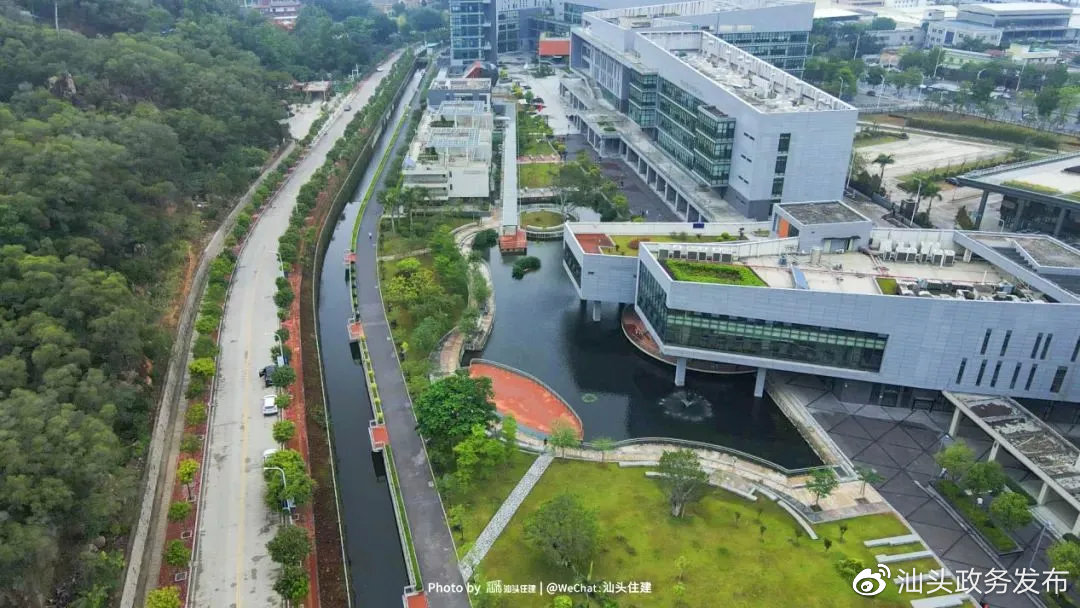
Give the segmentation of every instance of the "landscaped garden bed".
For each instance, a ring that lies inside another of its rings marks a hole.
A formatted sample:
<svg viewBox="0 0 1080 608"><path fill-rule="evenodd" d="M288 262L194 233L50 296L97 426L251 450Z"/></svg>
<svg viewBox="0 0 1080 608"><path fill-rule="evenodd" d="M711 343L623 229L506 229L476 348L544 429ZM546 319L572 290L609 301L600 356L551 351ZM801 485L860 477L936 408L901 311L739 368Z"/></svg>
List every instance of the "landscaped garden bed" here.
<svg viewBox="0 0 1080 608"><path fill-rule="evenodd" d="M725 233L719 235L681 234L674 233L667 235L608 235L615 245L614 250L605 251L605 253L619 255L636 256L641 243L648 242L700 243L707 243L724 242L740 240L738 236Z"/></svg>
<svg viewBox="0 0 1080 608"><path fill-rule="evenodd" d="M1012 538L993 521L989 514L976 504L976 500L970 496L956 483L947 479L941 479L932 483L935 488L943 498L971 524L992 547L1000 553L1006 553L1017 550L1018 546Z"/></svg>
<svg viewBox="0 0 1080 608"><path fill-rule="evenodd" d="M847 608L908 606L917 595L901 596L892 581L876 598L865 598L852 592L850 576L839 573L838 562L853 558L860 568L873 566L878 549L866 548L862 541L911 533L901 521L890 515L872 515L815 526L819 540L810 540L787 513L769 500L747 501L720 489L708 489L701 500L688 506L683 518L672 517L668 497L657 481L646 477L641 469L622 469L609 464L556 460L537 484L479 567L485 580L575 582L572 570L554 565L527 543L526 523L540 507L566 491L576 495L586 510L594 514L597 526L597 552L590 561L589 578L594 581L649 582L650 593L615 594L619 606L749 606L765 608L796 605ZM546 594L521 594L511 597L514 608L550 608L553 599ZM936 562L919 562L902 565L923 572L936 568ZM573 595L574 602L585 601L584 595Z"/></svg>
<svg viewBox="0 0 1080 608"><path fill-rule="evenodd" d="M670 275L677 281L697 282L745 286L768 286L750 267L729 264L666 259L662 262Z"/></svg>

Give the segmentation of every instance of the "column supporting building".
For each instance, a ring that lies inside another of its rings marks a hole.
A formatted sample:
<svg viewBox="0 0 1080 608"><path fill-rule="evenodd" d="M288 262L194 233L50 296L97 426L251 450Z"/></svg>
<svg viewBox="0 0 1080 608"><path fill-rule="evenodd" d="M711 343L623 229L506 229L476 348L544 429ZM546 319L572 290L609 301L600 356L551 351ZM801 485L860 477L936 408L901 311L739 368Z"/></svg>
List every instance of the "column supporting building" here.
<svg viewBox="0 0 1080 608"><path fill-rule="evenodd" d="M961 410L958 408L954 408L953 415L949 426L948 433L951 436L955 438L960 420L961 414Z"/></svg>
<svg viewBox="0 0 1080 608"><path fill-rule="evenodd" d="M685 386L685 379L687 364L687 358L683 357L678 357L676 361L676 365L675 384L677 387L681 387Z"/></svg>
<svg viewBox="0 0 1080 608"><path fill-rule="evenodd" d="M763 397L765 385L767 368L762 367L758 367L756 373L754 393L754 397L759 398Z"/></svg>
<svg viewBox="0 0 1080 608"><path fill-rule="evenodd" d="M591 314L593 322L599 322L601 319L602 310L601 307L601 303L598 299L591 302L592 308Z"/></svg>

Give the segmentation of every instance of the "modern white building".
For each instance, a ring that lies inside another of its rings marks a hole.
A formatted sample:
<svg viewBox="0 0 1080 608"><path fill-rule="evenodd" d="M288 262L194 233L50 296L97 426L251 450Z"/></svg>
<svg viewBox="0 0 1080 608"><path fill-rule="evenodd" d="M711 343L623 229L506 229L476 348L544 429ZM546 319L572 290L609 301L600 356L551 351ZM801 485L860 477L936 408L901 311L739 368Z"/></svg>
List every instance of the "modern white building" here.
<svg viewBox="0 0 1080 608"><path fill-rule="evenodd" d="M838 379L834 390L843 401L896 405L921 391L949 391L1070 402L1080 401L1080 251L1048 236L1009 233L878 228L855 210L839 202L781 203L768 223L714 224L567 224L564 233L564 265L582 300L632 305L663 355L677 359L675 383L682 384L688 359L759 368L759 392L767 369ZM686 234L684 242L668 242L671 234ZM617 251L614 237L619 234L624 245ZM654 234L666 242L648 242Z"/></svg>
<svg viewBox="0 0 1080 608"><path fill-rule="evenodd" d="M774 203L803 200L839 199L843 194L858 110L781 69L717 37L714 33L727 27L727 11L717 13L714 2L700 1L584 13L585 26L571 30L571 67L585 77L587 86L564 85L563 92L577 113L572 119L603 156L620 156L646 176L646 181L681 215L691 221L717 221L723 206L749 218L766 219ZM625 120L604 119L596 115L606 107ZM697 202L711 197L725 203ZM593 92L600 101L585 99Z"/></svg>
<svg viewBox="0 0 1080 608"><path fill-rule="evenodd" d="M993 46L1028 41L1059 42L1063 43L1075 40L1078 30L1070 26L1073 8L1047 2L1007 2L995 4L966 4L959 6L955 19L929 21L927 25L927 44L937 46L957 46L969 39L979 40Z"/></svg>
<svg viewBox="0 0 1080 608"><path fill-rule="evenodd" d="M491 183L493 116L487 101L445 101L437 106L430 106L423 115L402 167L405 188L417 187L426 189L431 199L437 201L477 198L487 199L491 192Z"/></svg>

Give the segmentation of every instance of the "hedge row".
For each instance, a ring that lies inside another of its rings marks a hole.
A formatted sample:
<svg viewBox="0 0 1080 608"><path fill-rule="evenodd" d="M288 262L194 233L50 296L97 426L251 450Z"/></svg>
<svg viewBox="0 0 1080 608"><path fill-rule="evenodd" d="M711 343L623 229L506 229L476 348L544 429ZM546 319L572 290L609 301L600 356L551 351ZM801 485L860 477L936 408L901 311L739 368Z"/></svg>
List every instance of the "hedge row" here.
<svg viewBox="0 0 1080 608"><path fill-rule="evenodd" d="M906 127L923 129L969 136L1054 149L1058 149L1062 142L1060 137L1051 133L1041 132L1030 128L1014 125L990 122L974 122L967 120L951 120L942 118L906 117Z"/></svg>
<svg viewBox="0 0 1080 608"><path fill-rule="evenodd" d="M989 514L978 506L972 497L968 496L955 482L945 479L934 482L935 487L948 502L971 524L976 527L985 539L992 544L997 551L1004 552L1015 550L1017 546L1013 539L994 523Z"/></svg>

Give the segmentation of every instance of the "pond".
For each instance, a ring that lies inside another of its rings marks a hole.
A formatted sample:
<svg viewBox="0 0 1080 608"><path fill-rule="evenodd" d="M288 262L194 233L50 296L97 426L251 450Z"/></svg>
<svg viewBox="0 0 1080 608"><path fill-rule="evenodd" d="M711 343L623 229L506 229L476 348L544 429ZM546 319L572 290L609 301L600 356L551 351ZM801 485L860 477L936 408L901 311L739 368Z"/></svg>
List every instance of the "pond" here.
<svg viewBox="0 0 1080 608"><path fill-rule="evenodd" d="M600 438L669 437L701 441L731 447L794 468L821 464L817 456L770 397L753 398L754 374L726 376L687 371L685 388L674 386L675 368L642 354L623 336L616 304L604 305L601 322L592 322L563 267L561 259L562 241L529 242L528 254L541 259L542 267L517 281L510 276L515 255L503 258L496 247L489 254L496 299L496 316L493 332L484 350L473 355L518 368L539 378L562 396L582 418L586 439Z"/></svg>

